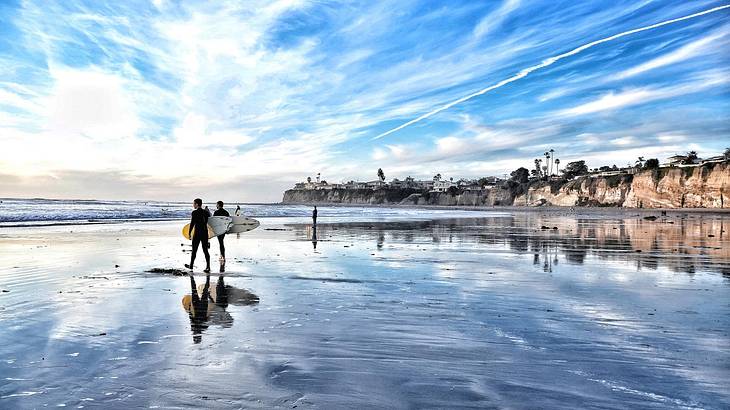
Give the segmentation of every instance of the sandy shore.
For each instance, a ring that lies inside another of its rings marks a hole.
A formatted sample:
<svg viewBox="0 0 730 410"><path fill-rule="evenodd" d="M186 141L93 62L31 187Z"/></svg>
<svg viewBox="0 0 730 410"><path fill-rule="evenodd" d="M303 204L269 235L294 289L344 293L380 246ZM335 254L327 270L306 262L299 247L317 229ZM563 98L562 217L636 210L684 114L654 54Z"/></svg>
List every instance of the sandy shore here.
<svg viewBox="0 0 730 410"><path fill-rule="evenodd" d="M180 236L181 221L0 229L0 408L100 406L106 408L156 407L251 408L729 408L727 388L730 336L730 215L723 213L687 213L685 209L662 218L657 210L608 210L568 213L564 209L516 210L501 207L466 218L429 220L428 210L412 221L323 221L315 233L304 218L270 218L256 231L226 238L228 258L223 276L218 273L218 243L211 244L215 272L208 279L201 272L202 254L194 278L149 272L154 269L180 269L189 257L187 242ZM656 221L644 220L644 211L660 216Z"/></svg>

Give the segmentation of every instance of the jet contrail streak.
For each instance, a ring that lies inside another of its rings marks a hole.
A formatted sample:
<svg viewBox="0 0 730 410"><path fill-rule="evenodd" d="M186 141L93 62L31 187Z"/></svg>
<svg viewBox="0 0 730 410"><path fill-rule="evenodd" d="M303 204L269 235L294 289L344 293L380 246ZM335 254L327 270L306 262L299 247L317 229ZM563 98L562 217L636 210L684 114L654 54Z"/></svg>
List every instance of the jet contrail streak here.
<svg viewBox="0 0 730 410"><path fill-rule="evenodd" d="M562 59L572 56L597 45L607 42L629 35L701 16L719 11L725 9L730 8L730 4L727 4L693 14L630 30L585 44L565 53L545 59L541 63L524 69L515 75L488 87L475 92L448 103L390 130L376 136L371 140L377 140L430 117L447 109L515 81L522 79L532 72L549 66Z"/></svg>

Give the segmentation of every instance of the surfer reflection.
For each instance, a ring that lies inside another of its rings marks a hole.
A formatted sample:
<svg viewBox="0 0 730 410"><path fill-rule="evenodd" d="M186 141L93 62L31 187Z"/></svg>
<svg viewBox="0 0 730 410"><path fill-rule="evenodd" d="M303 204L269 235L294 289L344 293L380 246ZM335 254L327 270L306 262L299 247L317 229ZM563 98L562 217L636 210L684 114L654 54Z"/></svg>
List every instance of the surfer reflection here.
<svg viewBox="0 0 730 410"><path fill-rule="evenodd" d="M189 315L193 337L193 341L196 345L202 341L202 333L211 325L216 325L225 328L230 328L233 322L233 318L226 309L231 305L247 306L259 303L258 296L248 291L225 284L224 275L220 274L214 287L210 287L210 275L206 276L205 284L196 285L195 279L191 274L191 294L183 297L182 301L183 307ZM225 268L221 263L221 273Z"/></svg>
<svg viewBox="0 0 730 410"><path fill-rule="evenodd" d="M202 333L208 326L207 322L209 317L210 283L210 276L206 274L206 281L203 286L201 294L199 295L194 276L190 274L191 288L191 295L184 296L182 302L184 309L188 312L190 320L194 343L200 343L202 340Z"/></svg>
<svg viewBox="0 0 730 410"><path fill-rule="evenodd" d="M312 231L312 235L311 242L312 240L313 249L316 250L317 246L317 227L315 226L313 226Z"/></svg>

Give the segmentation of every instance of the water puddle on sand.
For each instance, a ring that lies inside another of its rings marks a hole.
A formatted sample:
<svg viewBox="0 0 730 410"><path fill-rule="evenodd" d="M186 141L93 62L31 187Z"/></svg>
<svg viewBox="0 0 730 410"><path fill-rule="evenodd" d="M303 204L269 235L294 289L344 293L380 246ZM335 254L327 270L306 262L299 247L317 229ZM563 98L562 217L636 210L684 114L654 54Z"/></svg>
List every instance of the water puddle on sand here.
<svg viewBox="0 0 730 410"><path fill-rule="evenodd" d="M38 227L22 238L0 237L1 280L0 315L0 408L97 405L105 407L294 407L303 408L402 407L635 408L722 408L730 406L726 385L730 321L730 218L712 214L659 216L654 220L619 212L567 216L537 212L498 213L491 217L406 221L304 224L292 223L261 225L266 228L226 238L227 264L218 266L218 243L210 245L214 273L201 273L204 261L199 254L193 276L181 266L191 258L180 243L178 222L157 223L115 234L109 226L84 226L84 234L70 239L59 227Z"/></svg>

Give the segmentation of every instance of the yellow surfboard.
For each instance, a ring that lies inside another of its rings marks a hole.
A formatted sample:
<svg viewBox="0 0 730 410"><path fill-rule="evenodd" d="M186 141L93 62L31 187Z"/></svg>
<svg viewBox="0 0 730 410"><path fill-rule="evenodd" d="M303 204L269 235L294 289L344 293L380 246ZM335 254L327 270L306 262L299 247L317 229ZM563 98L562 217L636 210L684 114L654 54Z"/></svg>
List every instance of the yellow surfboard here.
<svg viewBox="0 0 730 410"><path fill-rule="evenodd" d="M191 236L189 235L190 229L190 225L189 223L184 226L182 230L182 234L187 240L191 240ZM207 226L208 230L208 239L214 238L215 234L210 225ZM195 229L194 227L192 231L192 232L194 236Z"/></svg>

